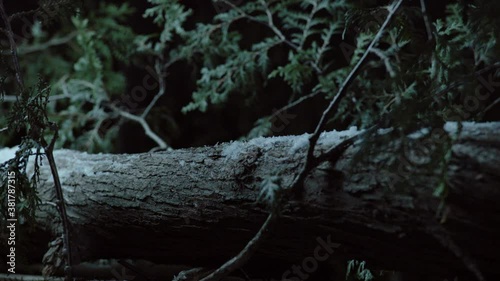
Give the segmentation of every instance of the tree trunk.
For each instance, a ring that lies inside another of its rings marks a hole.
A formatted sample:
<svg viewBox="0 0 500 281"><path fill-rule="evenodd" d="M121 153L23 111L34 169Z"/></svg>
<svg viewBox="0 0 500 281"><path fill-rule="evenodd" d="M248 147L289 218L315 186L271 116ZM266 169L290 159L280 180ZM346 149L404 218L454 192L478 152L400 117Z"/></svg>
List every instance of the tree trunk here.
<svg viewBox="0 0 500 281"><path fill-rule="evenodd" d="M277 265L284 265L279 271L295 265L310 267L325 258L357 258L379 268L443 274L458 273L477 268L487 275L495 274L499 251L500 195L500 123L466 124L454 142L446 174L448 193L444 201L432 195L440 183L442 171L438 169L431 171L414 156L420 151L428 151L442 140L444 134L457 135L453 124L447 124L446 130L435 130L435 143L423 142L398 160L397 170L386 169L378 157L371 157L353 166L353 158L360 145L348 149L333 168L328 162L314 170L306 180L302 196L285 204L282 216L248 266L263 269ZM71 243L76 261L109 258L145 259L160 263L216 267L240 251L258 230L268 214L268 207L256 202L262 180L274 175L281 176L281 187L287 187L300 170L306 151L307 135L287 137L260 138L245 142L224 143L213 146L154 153L128 155L90 154L67 150L56 150L55 154L71 226ZM54 233L58 231L58 214L53 206L45 204L37 214L37 223ZM53 182L47 165L43 165L39 191L42 201L54 201ZM356 131L324 133L319 142L317 153L323 152ZM392 152L384 150L379 156ZM45 241L39 247L47 247Z"/></svg>

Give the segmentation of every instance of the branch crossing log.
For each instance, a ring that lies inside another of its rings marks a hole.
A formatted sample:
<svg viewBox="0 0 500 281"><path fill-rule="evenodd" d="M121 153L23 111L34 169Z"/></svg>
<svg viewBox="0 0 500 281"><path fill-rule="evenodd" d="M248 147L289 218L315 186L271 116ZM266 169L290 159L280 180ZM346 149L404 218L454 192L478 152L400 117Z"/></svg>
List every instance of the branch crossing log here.
<svg viewBox="0 0 500 281"><path fill-rule="evenodd" d="M202 147L163 152L127 155L91 154L67 150L54 151L67 205L67 213L72 225L71 238L76 261L110 258L145 259L159 263L216 267L241 250L257 231L268 215L266 206L256 203L260 181L271 175L280 175L284 186L291 183L299 170L306 151L307 135L283 137L259 138L246 142L234 142ZM454 142L447 172L449 191L444 210L437 219L436 214L441 203L433 194L439 183L438 171L431 172L416 165L403 165L400 171L387 172L377 164L377 159L369 159L366 165L352 170L349 164L358 147L354 146L332 168L326 163L314 170L305 182L303 197L287 203L278 224L248 266L258 268L269 268L282 263L284 269L316 255L319 247L322 256L360 259L380 268L444 274L466 272L463 261L446 248L432 232L440 226L485 275L496 275L500 238L500 123L465 123L462 131ZM58 216L53 206L43 204L36 218L40 227L56 233ZM324 132L319 139L317 153L325 151L345 138L360 131ZM42 201L54 200L52 177L44 164L39 191ZM391 192L391 185L409 178L409 193ZM456 135L456 126L447 123L444 129L436 129L438 133Z"/></svg>

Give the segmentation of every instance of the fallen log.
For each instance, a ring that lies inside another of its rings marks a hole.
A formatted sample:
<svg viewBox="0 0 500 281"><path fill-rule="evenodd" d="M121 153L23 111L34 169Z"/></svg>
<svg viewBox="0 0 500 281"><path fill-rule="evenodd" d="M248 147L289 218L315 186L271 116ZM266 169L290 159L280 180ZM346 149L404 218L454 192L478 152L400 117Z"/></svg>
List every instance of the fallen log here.
<svg viewBox="0 0 500 281"><path fill-rule="evenodd" d="M391 171L383 169L377 159L366 159L362 167L351 167L352 160L358 149L356 145L348 150L336 164L324 163L306 178L302 197L286 203L281 217L271 234L250 262L249 268L290 268L293 264L309 268L327 259L361 259L378 268L437 274L462 273L475 267L488 276L498 275L495 269L498 258L500 230L500 123L466 123L454 141L446 175L449 193L445 201L432 195L440 183L440 171L431 171L407 158L402 160L401 169ZM260 138L245 142L234 142L202 147L163 152L126 155L92 154L68 150L54 151L71 226L71 242L74 259L79 262L108 258L146 259L157 263L216 267L240 251L259 229L269 211L265 204L256 203L262 181L270 176L279 176L281 185L286 187L300 170L307 145L307 135L283 137ZM51 204L43 204L37 214L37 227L53 234L59 232L58 213ZM48 165L43 165L39 193L43 202L54 201L53 183ZM316 153L327 150L344 138L359 132L351 131L322 133ZM456 127L448 123L446 130L436 129L437 134L456 135ZM392 191L396 183L408 184L408 193ZM38 246L44 248L47 242L42 239Z"/></svg>

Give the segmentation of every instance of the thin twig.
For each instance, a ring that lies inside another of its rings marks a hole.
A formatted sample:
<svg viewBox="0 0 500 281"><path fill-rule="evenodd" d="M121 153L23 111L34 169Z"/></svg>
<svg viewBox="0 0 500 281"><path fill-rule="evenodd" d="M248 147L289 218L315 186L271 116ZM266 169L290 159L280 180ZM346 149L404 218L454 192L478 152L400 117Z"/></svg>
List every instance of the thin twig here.
<svg viewBox="0 0 500 281"><path fill-rule="evenodd" d="M302 170L296 178L292 186L292 188L296 189L300 187L307 174L310 170L314 156L314 149L325 124L326 124L327 118L334 108L338 107L340 100L346 95L348 86L352 83L369 54L381 38L385 30L403 1L404 0L398 0L388 7L389 14L376 35L358 62L351 71L340 87L338 92L324 112L314 132L309 139L309 146L304 165Z"/></svg>
<svg viewBox="0 0 500 281"><path fill-rule="evenodd" d="M303 31L301 40L298 47L301 51L306 41L309 30L310 29L312 24L312 20L314 16L318 11L318 7L319 7L318 3L314 2L312 2L310 3L314 6L313 7L308 17Z"/></svg>
<svg viewBox="0 0 500 281"><path fill-rule="evenodd" d="M155 70L157 74L159 85L159 90L158 92L153 99L146 108L141 115L141 118L145 119L153 107L162 95L164 95L166 86L165 87L165 82L163 78L162 77L162 73L165 69L160 66L162 59L158 59L155 63Z"/></svg>
<svg viewBox="0 0 500 281"><path fill-rule="evenodd" d="M57 37L50 39L50 40L40 44L36 45L29 46L24 48L19 46L18 55L21 55L35 52L44 50L51 47L65 44L69 42L73 39L75 38L78 33L79 32L73 32L63 37ZM0 54L5 55L9 54L10 53L5 51Z"/></svg>
<svg viewBox="0 0 500 281"><path fill-rule="evenodd" d="M59 100L64 99L70 98L70 96L63 94L59 95L50 96L48 102L51 102ZM5 97L4 95L4 102L16 102L17 100L17 96L10 95L6 95Z"/></svg>
<svg viewBox="0 0 500 281"><path fill-rule="evenodd" d="M65 277L67 281L72 280L72 255L70 241L70 225L66 211L66 206L64 201L64 197L60 180L55 160L53 153L55 142L58 137L58 129L56 123L50 123L49 127L54 133L53 137L49 145L42 134L39 136L41 145L43 146L51 171L53 179L58 209L61 218L64 238L63 241L63 255L65 259L66 265L64 269ZM0 0L0 17L2 17L5 25L7 37L8 37L10 45L12 59L14 67L16 79L21 95L29 94L25 91L23 79L16 50L17 47L14 38L12 28L10 24L10 20L7 15L4 8L3 0ZM39 131L43 131L45 128L45 124L29 124L32 126L37 126Z"/></svg>
<svg viewBox="0 0 500 281"><path fill-rule="evenodd" d="M57 128L54 128L54 135L50 144L45 143L47 142L42 137L42 145L44 146L45 154L49 163L54 182L56 194L57 202L57 208L60 214L63 227L63 235L64 237L63 242L64 248L63 254L65 254L66 262L66 267L64 270L65 276L65 280L72 280L72 258L70 242L70 230L69 232L70 225L66 210L62 188L62 186L59 178L58 171L53 153L55 141L58 137Z"/></svg>
<svg viewBox="0 0 500 281"><path fill-rule="evenodd" d="M431 235L439 242L441 246L450 251L458 258L462 261L465 267L476 277L478 281L484 281L486 280L478 266L476 262L471 258L469 254L464 252L454 241L450 235L448 230L442 225L437 222L434 222L433 226L427 227L426 231Z"/></svg>
<svg viewBox="0 0 500 281"><path fill-rule="evenodd" d="M320 76L323 72L323 70L321 70L319 66L322 60L324 53L328 50L328 46L333 35L335 31L335 27L332 23L329 28L328 32L325 37L322 45L318 50L316 59L312 64Z"/></svg>
<svg viewBox="0 0 500 281"><path fill-rule="evenodd" d="M500 103L500 98L497 98L497 99L485 108L483 112L485 113L492 109L494 107L498 104Z"/></svg>
<svg viewBox="0 0 500 281"><path fill-rule="evenodd" d="M383 61L387 71L391 77L392 78L393 78L397 75L396 74L390 62L390 60L389 58L383 51L375 47L370 51L376 55Z"/></svg>
<svg viewBox="0 0 500 281"><path fill-rule="evenodd" d="M47 201L43 201L39 203L42 205L49 205L57 208L57 204L53 202Z"/></svg>
<svg viewBox="0 0 500 281"><path fill-rule="evenodd" d="M225 277L235 270L242 266L245 262L249 260L256 251L266 236L269 232L269 228L276 222L278 217L278 213L273 211L268 216L266 220L259 230L257 234L250 240L242 251L219 268L199 281L216 281L221 279Z"/></svg>
<svg viewBox="0 0 500 281"><path fill-rule="evenodd" d="M280 39L292 48L296 50L300 49L297 45L287 39L286 38L284 34L276 27L274 23L272 14L265 0L260 0L261 3L265 9L266 14L268 18L268 22L266 23L263 22L259 20L256 21L258 22L267 25Z"/></svg>
<svg viewBox="0 0 500 281"><path fill-rule="evenodd" d="M130 113L119 108L115 105L110 103L111 104L106 105L111 109L117 114L129 120L139 123L143 128L147 136L157 143L160 149L170 149L170 146L160 137L154 132L146 121L144 116L138 116ZM100 91L102 89L85 80L73 80L73 82L83 85L95 91ZM62 81L61 87L63 90L65 96L70 96L65 89L65 81ZM95 103L95 101L89 99L88 102ZM164 86L159 90L164 92ZM160 82L163 79L159 78Z"/></svg>
<svg viewBox="0 0 500 281"><path fill-rule="evenodd" d="M196 267L198 268L193 268L181 271L171 280L174 281L183 281L198 280L202 276L206 276L207 274L207 269L202 267Z"/></svg>
<svg viewBox="0 0 500 281"><path fill-rule="evenodd" d="M10 46L10 50L12 57L13 65L15 72L16 80L18 84L21 91L22 92L24 92L24 85L21 72L20 69L21 69L18 60L15 39L14 41L14 36L10 22L9 18L6 13L4 7L3 0L0 0L0 17L4 20L6 34L8 38Z"/></svg>
<svg viewBox="0 0 500 281"><path fill-rule="evenodd" d="M279 115L283 112L292 108L300 104L306 100L314 97L321 93L320 91L316 91L308 95L302 97L290 103L276 111L269 117L271 119Z"/></svg>
<svg viewBox="0 0 500 281"><path fill-rule="evenodd" d="M140 276L142 280L146 280L147 281L152 280L143 270L132 264L126 261L126 260L121 259L117 261L117 262L124 267L137 274L136 278Z"/></svg>
<svg viewBox="0 0 500 281"><path fill-rule="evenodd" d="M433 39L431 25L426 8L425 0L420 0L421 10L427 33L428 41L430 41Z"/></svg>
<svg viewBox="0 0 500 281"><path fill-rule="evenodd" d="M252 21L266 26L269 28L277 35L280 40L295 50L298 50L298 46L286 38L284 34L275 26L272 16L272 14L268 7L266 2L264 1L260 1L264 8L267 16L268 17L268 21L266 22L262 21L255 17L248 14L238 7L229 1L225 0L219 0L215 2L223 2L239 13L245 18Z"/></svg>
<svg viewBox="0 0 500 281"><path fill-rule="evenodd" d="M161 149L166 149L170 147L155 133L153 131L145 120L144 118L137 116L125 111L120 109L116 106L110 103L109 107L119 114L121 116L127 119L137 122L142 126L144 130L146 135L156 142Z"/></svg>

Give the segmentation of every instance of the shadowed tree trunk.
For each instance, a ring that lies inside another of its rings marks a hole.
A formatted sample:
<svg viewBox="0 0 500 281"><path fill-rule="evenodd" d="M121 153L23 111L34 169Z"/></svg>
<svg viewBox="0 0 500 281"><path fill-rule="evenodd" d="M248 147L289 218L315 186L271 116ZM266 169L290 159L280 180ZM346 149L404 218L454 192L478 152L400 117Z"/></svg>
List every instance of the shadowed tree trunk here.
<svg viewBox="0 0 500 281"><path fill-rule="evenodd" d="M384 171L377 159L370 159L352 168L351 161L358 147L351 147L334 166L324 163L312 172L305 182L303 196L285 204L283 214L271 234L250 262L249 267L265 269L280 265L279 270L290 268L293 264L310 267L327 258L358 258L380 268L443 274L460 273L476 266L487 275L494 274L500 248L500 204L500 123L466 124L455 141L447 170L448 194L444 207L437 211L442 199L432 196L439 183L440 171L432 171L411 161L411 157L401 158L400 168L392 172ZM55 152L71 226L71 243L75 260L82 261L104 258L124 258L145 259L160 263L181 264L216 267L241 250L258 230L268 214L266 206L256 202L260 189L260 182L271 175L280 175L282 187L288 186L300 170L307 144L307 135L286 137L260 138L245 142L224 143L215 146L130 155L89 154L62 149ZM57 233L58 214L53 206L44 204L37 214L38 226ZM47 165L43 165L39 191L42 201L54 201L53 183ZM324 151L356 131L323 133L316 152ZM397 183L408 184L408 192L393 191ZM438 133L456 132L449 123L446 130L434 130ZM430 144L423 143L420 151L425 151ZM47 247L44 240L36 246Z"/></svg>

